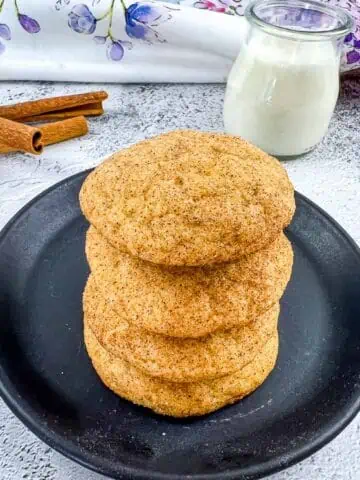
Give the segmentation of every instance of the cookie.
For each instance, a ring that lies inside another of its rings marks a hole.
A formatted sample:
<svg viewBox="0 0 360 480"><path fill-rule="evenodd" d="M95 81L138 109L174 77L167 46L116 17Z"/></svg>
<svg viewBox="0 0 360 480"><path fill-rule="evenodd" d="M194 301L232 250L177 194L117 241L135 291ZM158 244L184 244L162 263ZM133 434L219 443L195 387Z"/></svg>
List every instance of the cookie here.
<svg viewBox="0 0 360 480"><path fill-rule="evenodd" d="M85 344L94 367L104 384L120 396L136 404L147 407L160 414L178 417L198 416L212 412L228 404L232 404L252 392L262 384L275 366L278 350L278 334L274 335L259 353L254 360L242 369L218 379L194 383L175 383L158 379L147 375L127 362L108 353L100 344L87 324L85 324Z"/></svg>
<svg viewBox="0 0 360 480"><path fill-rule="evenodd" d="M237 263L198 267L166 267L145 262L115 249L93 227L89 228L86 241L86 254L96 283L103 296L112 304L112 308L119 314L126 317L128 322L151 332L176 337L200 337L219 330L245 325L265 312L281 298L290 277L293 258L291 245L283 233L265 249L245 257Z"/></svg>
<svg viewBox="0 0 360 480"><path fill-rule="evenodd" d="M80 205L85 216L114 247L147 261L159 264L196 266L237 260L241 257L257 251L274 241L291 220L295 209L293 186L280 162L240 138L221 134L192 131L175 131L145 141L114 154L87 177L80 192Z"/></svg>
<svg viewBox="0 0 360 480"><path fill-rule="evenodd" d="M245 326L217 332L198 339L181 339L150 333L128 322L125 315L120 315L111 308L111 304L100 295L91 275L85 289L83 301L85 320L94 333L100 343L108 352L125 360L148 375L175 382L193 382L220 377L242 368L254 359L257 353L276 332L280 304L276 304L262 316Z"/></svg>

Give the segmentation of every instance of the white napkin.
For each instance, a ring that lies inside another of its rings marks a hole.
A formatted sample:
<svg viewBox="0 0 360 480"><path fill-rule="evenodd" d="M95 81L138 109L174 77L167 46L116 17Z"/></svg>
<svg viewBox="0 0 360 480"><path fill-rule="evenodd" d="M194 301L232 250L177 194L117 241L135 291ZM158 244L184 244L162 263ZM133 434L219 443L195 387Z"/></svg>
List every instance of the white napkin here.
<svg viewBox="0 0 360 480"><path fill-rule="evenodd" d="M180 3L146 1L136 2L129 0L60 0L0 0L0 80L48 80L94 82L224 82L239 49L246 27L242 14L247 1L239 0L185 0ZM347 37L346 50L342 66L344 71L360 65L360 41L355 34ZM355 0L343 0L348 8L360 18L360 8Z"/></svg>

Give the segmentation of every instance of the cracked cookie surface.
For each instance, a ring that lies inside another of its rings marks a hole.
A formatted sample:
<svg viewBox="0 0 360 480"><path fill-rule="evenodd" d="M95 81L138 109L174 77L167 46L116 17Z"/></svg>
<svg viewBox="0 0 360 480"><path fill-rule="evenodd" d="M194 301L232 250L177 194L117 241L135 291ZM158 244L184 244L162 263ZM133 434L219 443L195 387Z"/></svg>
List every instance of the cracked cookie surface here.
<svg viewBox="0 0 360 480"><path fill-rule="evenodd" d="M112 304L112 308L121 315L125 314L128 322L152 332L177 337L200 337L219 330L242 326L250 322L266 311L280 299L290 278L293 259L292 246L283 233L272 243L264 249L245 257L240 262L200 267L166 267L145 262L113 248L97 231L93 226L89 228L86 240L86 255L97 286L103 296Z"/></svg>
<svg viewBox="0 0 360 480"><path fill-rule="evenodd" d="M271 337L276 333L279 313L279 304L276 304L261 316L243 327L217 332L198 339L180 339L148 332L128 322L124 313L121 315L114 311L108 299L100 294L91 275L85 289L83 301L85 321L92 330L100 344L110 353L128 362L149 375L174 382L194 382L223 376L242 368L251 362Z"/></svg>
<svg viewBox="0 0 360 480"><path fill-rule="evenodd" d="M178 417L183 417L203 415L214 411L228 404L232 404L252 392L263 383L275 366L278 352L278 337L277 333L269 340L253 361L243 368L229 375L214 380L192 383L177 383L161 380L147 375L127 362L108 353L99 343L89 326L85 322L85 342L87 350L94 367L104 384L118 395L139 405L150 408L160 414Z"/></svg>
<svg viewBox="0 0 360 480"><path fill-rule="evenodd" d="M274 240L290 222L295 209L294 190L285 170L278 161L240 138L227 135L189 131L175 131L139 143L127 149L117 152L90 174L83 184L80 195L81 208L87 218L116 248L153 263L169 265L203 265L237 260L242 256L259 250Z"/></svg>

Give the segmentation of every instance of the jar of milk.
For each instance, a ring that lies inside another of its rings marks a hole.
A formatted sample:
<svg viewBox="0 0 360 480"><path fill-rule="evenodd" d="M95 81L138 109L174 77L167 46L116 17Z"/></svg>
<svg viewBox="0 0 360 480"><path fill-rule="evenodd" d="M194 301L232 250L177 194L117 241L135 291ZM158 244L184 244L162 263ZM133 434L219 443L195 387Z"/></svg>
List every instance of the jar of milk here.
<svg viewBox="0 0 360 480"><path fill-rule="evenodd" d="M229 76L228 80L224 106L224 118L225 128L228 133L241 136L270 154L278 156L289 156L298 155L311 150L325 135L336 103L339 91L339 68L341 51L344 37L353 28L353 20L345 11L313 1L289 0L258 0L248 5L245 14L248 27L241 50Z"/></svg>

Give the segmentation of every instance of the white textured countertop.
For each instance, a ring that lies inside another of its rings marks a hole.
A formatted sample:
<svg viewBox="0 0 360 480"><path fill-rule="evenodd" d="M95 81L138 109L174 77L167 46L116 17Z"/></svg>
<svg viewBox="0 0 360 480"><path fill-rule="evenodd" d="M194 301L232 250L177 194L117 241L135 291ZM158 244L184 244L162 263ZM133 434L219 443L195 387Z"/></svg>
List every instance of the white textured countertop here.
<svg viewBox="0 0 360 480"><path fill-rule="evenodd" d="M122 147L158 133L178 128L188 128L221 131L223 87L203 85L193 86L167 86L159 85L135 86L107 85L106 89L110 95L104 117L90 120L90 134L86 137L48 148L41 157L19 154L0 157L0 228L28 201L47 187L74 173L97 164L98 159ZM338 106L327 137L315 151L305 157L285 163L296 189L326 209L360 244L360 100L341 99ZM63 457L41 442L15 418L0 400L0 480L99 480L105 478L88 471ZM360 415L336 439L313 456L284 472L270 476L271 480L360 480ZM66 94L105 88L103 86L38 83L0 83L0 105L46 96Z"/></svg>

